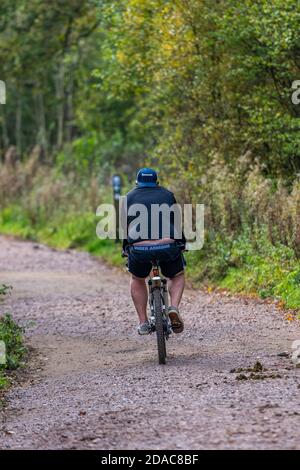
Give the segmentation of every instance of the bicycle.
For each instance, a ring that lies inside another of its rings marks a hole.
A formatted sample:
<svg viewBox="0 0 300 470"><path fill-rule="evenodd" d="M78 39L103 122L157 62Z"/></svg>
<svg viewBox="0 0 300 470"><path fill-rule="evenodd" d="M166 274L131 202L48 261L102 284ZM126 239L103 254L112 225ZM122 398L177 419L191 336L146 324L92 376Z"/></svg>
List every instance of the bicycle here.
<svg viewBox="0 0 300 470"><path fill-rule="evenodd" d="M150 273L148 283L150 314L149 321L151 329L151 333L156 332L158 353L158 360L159 364L165 364L167 355L166 346L166 342L172 332L171 322L168 315L169 298L168 293L167 280L160 274L159 260L152 260L152 269ZM184 244L178 243L177 244L181 251L187 251ZM123 258L128 256L128 248L122 254Z"/></svg>
<svg viewBox="0 0 300 470"><path fill-rule="evenodd" d="M167 355L166 346L166 342L172 332L171 323L167 314L169 302L168 295L167 281L160 273L158 261L152 261L152 270L148 281L150 314L149 321L152 332L156 332L158 353L158 360L159 364L165 364Z"/></svg>

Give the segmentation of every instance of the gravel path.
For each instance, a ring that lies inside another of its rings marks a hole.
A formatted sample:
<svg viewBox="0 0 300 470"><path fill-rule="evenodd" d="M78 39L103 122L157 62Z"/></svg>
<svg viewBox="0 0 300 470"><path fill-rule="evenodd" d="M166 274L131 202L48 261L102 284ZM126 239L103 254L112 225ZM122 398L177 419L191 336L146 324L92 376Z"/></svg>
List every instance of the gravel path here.
<svg viewBox="0 0 300 470"><path fill-rule="evenodd" d="M225 449L300 449L300 369L295 369L289 357L277 356L284 351L290 352L292 340L300 339L299 323L287 321L283 313L270 304L189 290L185 292L182 308L186 329L182 335L173 335L168 344L169 359L166 366L159 366L157 362L154 336L140 337L136 334L136 319L129 295L127 275L116 269L112 269L85 253L70 251L59 251L37 244L0 237L0 280L13 285L13 293L1 307L1 312L8 310L27 328L27 341L32 349L30 366L21 383L8 391L6 408L0 414L0 449L7 449ZM266 370L261 371L231 370L252 367L258 359Z"/></svg>

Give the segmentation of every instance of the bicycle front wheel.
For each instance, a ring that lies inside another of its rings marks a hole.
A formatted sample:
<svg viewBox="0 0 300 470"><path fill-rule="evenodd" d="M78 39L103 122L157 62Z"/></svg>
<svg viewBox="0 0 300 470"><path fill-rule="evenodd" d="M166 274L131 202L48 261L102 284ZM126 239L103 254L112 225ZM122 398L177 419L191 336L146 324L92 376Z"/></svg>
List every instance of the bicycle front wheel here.
<svg viewBox="0 0 300 470"><path fill-rule="evenodd" d="M155 289L153 293L153 298L155 317L155 325L157 341L158 352L158 356L159 364L166 364L166 347L164 330L163 317L162 304L161 293L159 289Z"/></svg>

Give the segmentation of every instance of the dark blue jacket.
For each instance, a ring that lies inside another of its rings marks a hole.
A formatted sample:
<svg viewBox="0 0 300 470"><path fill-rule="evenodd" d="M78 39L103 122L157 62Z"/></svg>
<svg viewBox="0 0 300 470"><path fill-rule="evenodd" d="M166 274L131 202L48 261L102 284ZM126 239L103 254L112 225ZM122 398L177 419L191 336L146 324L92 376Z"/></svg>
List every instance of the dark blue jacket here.
<svg viewBox="0 0 300 470"><path fill-rule="evenodd" d="M147 208L148 216L148 237L146 238L131 239L128 233L127 238L123 240L123 250L125 250L126 246L134 242L142 241L151 239L151 204L166 204L170 207L177 203L173 193L162 186L156 186L154 187L137 187L132 190L126 195L127 201L127 211L134 204L142 204ZM175 237L174 228L174 215L171 211L170 216L170 220L165 222L170 224L170 238L175 239L182 243L187 243L181 226L180 239ZM127 223L127 230L132 220L133 222L136 216L128 216L127 213L124 217L124 223ZM157 223L158 223L159 234L158 239L162 238L162 213Z"/></svg>

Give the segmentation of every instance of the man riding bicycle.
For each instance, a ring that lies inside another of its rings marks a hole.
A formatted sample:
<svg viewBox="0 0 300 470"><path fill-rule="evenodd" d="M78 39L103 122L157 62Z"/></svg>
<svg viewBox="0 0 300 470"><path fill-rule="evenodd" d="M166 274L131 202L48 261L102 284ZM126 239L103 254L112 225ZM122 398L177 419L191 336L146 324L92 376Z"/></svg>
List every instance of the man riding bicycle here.
<svg viewBox="0 0 300 470"><path fill-rule="evenodd" d="M178 309L184 289L185 281L184 270L185 262L182 252L186 242L180 223L180 230L176 229L175 217L172 210L167 211L168 217L162 213L157 217L153 218L154 208L159 207L172 208L177 205L176 200L173 193L158 184L156 171L150 168L142 168L137 174L136 187L126 195L126 213L127 237L123 241L123 252L128 258L128 269L131 274L131 281L130 286L132 299L136 309L139 319L138 333L142 335L148 334L152 331L148 321L147 312L148 291L145 280L150 273L153 260L158 260L163 275L169 279L168 285L171 303L168 312L173 332L180 333L184 330L184 324ZM137 223L135 218L136 212L141 213L145 207L147 216ZM167 234L163 228L167 225L168 229Z"/></svg>

